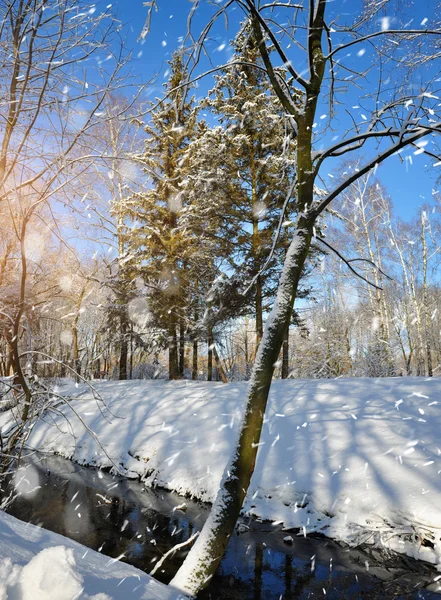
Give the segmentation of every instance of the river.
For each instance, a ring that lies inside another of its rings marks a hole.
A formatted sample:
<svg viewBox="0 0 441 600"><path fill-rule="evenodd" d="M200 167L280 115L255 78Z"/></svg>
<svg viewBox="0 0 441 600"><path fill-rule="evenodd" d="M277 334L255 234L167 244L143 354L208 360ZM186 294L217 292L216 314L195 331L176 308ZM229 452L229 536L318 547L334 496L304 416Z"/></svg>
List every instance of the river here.
<svg viewBox="0 0 441 600"><path fill-rule="evenodd" d="M26 460L26 470L16 479L20 493L7 511L14 516L68 537L111 557L117 557L124 553L124 560L147 572L174 545L182 542L202 527L210 507L160 489L145 489L142 483L79 465L55 456L39 456ZM441 595L434 592L437 573L431 566L390 552L377 550L367 546L354 549L322 537L301 536L281 530L280 526L242 518L237 532L231 539L219 570L201 599L284 600L315 598L338 599L440 599ZM179 567L185 554L181 551L166 561L156 577L167 583Z"/></svg>

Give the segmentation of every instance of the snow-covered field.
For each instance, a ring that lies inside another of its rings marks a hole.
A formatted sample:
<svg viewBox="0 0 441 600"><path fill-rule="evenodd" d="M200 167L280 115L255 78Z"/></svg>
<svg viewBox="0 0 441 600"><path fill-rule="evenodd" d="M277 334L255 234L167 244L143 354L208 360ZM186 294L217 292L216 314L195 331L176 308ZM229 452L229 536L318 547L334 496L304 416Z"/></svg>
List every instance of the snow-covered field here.
<svg viewBox="0 0 441 600"><path fill-rule="evenodd" d="M295 380L275 381L272 386L256 467L245 506L247 512L261 518L282 521L286 528L299 528L304 535L315 531L354 544L365 542L386 546L433 563L441 570L441 379L407 378L381 379ZM127 476L141 476L148 485L158 485L208 501L214 499L223 470L235 439L246 391L246 383L165 382L159 381L105 382L94 383L107 406L101 415L100 405L85 386L65 385L59 390L64 394L79 396L72 405L81 418L96 435L112 460L122 468ZM36 425L30 440L32 447L56 453L84 464L108 468L112 463L69 407L62 409L69 420L54 416Z"/></svg>
<svg viewBox="0 0 441 600"><path fill-rule="evenodd" d="M178 600L183 597L138 569L95 552L76 542L33 525L24 523L0 511L0 600L122 600Z"/></svg>

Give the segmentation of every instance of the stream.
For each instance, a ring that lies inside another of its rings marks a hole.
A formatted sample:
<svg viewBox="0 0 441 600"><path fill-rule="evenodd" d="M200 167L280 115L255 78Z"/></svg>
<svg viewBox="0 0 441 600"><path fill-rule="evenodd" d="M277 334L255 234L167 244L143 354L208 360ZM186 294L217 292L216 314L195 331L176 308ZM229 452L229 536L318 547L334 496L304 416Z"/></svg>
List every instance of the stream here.
<svg viewBox="0 0 441 600"><path fill-rule="evenodd" d="M173 546L184 541L202 527L209 511L209 506L160 489L145 489L142 483L79 465L58 457L41 455L26 460L22 473L15 480L19 494L7 511L14 516L73 539L110 557L124 556L123 560L146 572ZM230 541L219 570L207 589L198 598L205 600L233 599L248 600L290 600L299 598L356 599L441 599L441 595L436 593L438 573L429 565L388 551L381 551L368 546L353 549L320 536L297 536L295 532L289 533L270 523L242 519ZM167 559L156 578L168 583L182 562L186 551L182 551Z"/></svg>

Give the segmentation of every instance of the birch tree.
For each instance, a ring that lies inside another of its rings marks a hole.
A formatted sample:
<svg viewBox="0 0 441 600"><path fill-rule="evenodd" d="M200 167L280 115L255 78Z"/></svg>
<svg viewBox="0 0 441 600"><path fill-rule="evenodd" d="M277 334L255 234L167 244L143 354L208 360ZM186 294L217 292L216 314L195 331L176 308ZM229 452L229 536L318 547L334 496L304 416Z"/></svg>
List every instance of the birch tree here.
<svg viewBox="0 0 441 600"><path fill-rule="evenodd" d="M390 260L390 245L387 233L387 224L391 209L391 201L380 182L375 177L374 173L370 172L361 177L341 194L339 200L335 205L334 214L338 215L337 228L331 233L332 243L342 251L345 250L346 256L354 256L367 281L357 286L361 299L366 301L370 309L370 319L367 324L371 334L365 354L369 367L367 374L371 376L390 376L395 374L391 358L391 338L390 329L391 317L384 288L389 280L385 275L389 268L385 266ZM353 165L345 165L346 173L352 169L357 169L358 162Z"/></svg>

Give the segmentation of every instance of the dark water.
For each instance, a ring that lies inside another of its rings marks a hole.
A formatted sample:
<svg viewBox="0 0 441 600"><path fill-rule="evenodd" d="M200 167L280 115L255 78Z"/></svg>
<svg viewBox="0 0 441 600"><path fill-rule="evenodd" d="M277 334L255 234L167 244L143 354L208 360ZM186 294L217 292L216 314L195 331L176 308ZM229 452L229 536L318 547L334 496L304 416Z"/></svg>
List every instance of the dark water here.
<svg viewBox="0 0 441 600"><path fill-rule="evenodd" d="M148 573L166 551L202 528L210 507L160 490L144 489L140 483L79 466L58 457L43 457L28 466L18 487L22 492L8 509L10 514L71 538L112 558L124 554L124 560ZM282 600L316 598L339 599L440 599L441 595L434 592L437 574L429 565L390 553L385 553L369 548L349 549L324 538L299 537L292 533L293 543L289 546L283 541L287 534L269 523L242 521L239 532L232 537L218 572L208 589L199 597L203 599ZM158 578L167 583L177 570L185 554L181 552L166 562Z"/></svg>

